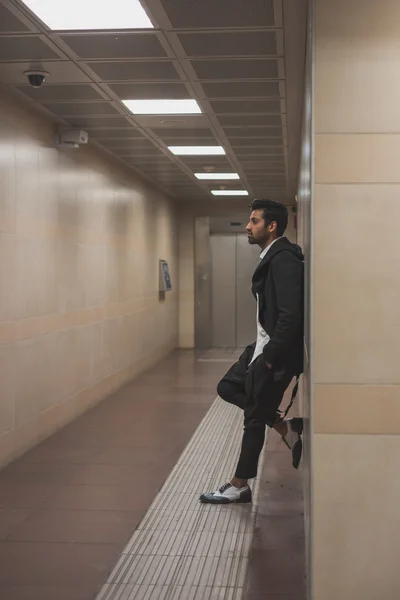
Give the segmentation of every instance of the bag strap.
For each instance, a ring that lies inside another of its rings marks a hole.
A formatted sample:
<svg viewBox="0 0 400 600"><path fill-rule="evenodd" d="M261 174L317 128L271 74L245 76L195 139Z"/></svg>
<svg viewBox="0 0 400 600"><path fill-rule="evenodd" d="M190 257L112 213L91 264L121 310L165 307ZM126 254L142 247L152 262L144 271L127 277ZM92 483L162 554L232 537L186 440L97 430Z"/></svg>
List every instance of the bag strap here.
<svg viewBox="0 0 400 600"><path fill-rule="evenodd" d="M285 419L291 408L297 395L299 387L300 375L298 375L296 381L294 388L293 388L290 401L288 405L284 411L282 411L278 409L277 412L277 423L282 421Z"/></svg>

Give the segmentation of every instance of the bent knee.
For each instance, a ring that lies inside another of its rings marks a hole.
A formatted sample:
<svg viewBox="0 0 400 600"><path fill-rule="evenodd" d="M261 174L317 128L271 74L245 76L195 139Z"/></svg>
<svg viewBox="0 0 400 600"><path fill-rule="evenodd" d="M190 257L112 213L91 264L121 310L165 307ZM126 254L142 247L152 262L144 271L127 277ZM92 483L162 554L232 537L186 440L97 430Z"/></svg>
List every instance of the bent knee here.
<svg viewBox="0 0 400 600"><path fill-rule="evenodd" d="M226 401L229 394L229 387L223 379L218 383L217 388L217 393L220 398Z"/></svg>
<svg viewBox="0 0 400 600"><path fill-rule="evenodd" d="M247 420L245 416L244 425L244 430L247 431L261 431L265 430L266 424L264 421L256 418L247 418Z"/></svg>

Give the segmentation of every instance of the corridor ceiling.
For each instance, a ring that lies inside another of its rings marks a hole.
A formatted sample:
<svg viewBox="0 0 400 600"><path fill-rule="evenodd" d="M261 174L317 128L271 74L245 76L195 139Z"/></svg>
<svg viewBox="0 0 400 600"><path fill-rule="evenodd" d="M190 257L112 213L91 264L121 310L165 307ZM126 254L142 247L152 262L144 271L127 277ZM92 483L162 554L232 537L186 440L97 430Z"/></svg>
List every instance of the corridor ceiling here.
<svg viewBox="0 0 400 600"><path fill-rule="evenodd" d="M296 190L301 128L306 26L306 0L142 0L142 5L154 25L154 29L101 31L52 31L45 25L19 0L0 0L0 84L14 88L31 102L39 104L61 124L85 129L92 140L181 200L197 202L213 198L211 189L247 190L250 199L266 196L292 204ZM203 113L195 115L133 116L121 101L127 99L196 99ZM173 156L167 146L222 145L226 152L226 156ZM204 172L209 166L216 172L237 172L241 179L237 181L219 182L198 181L194 176L194 172ZM46 82L39 90L29 87L24 71L39 67L50 73Z"/></svg>

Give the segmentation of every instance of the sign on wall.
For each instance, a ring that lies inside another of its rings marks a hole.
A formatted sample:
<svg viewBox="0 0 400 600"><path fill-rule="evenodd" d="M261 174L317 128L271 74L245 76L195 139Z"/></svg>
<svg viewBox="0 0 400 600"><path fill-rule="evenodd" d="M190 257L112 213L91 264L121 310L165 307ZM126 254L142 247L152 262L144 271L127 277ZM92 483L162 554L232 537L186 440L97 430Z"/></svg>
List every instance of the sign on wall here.
<svg viewBox="0 0 400 600"><path fill-rule="evenodd" d="M159 260L159 291L164 292L172 290L172 284L169 269L168 263L164 260Z"/></svg>

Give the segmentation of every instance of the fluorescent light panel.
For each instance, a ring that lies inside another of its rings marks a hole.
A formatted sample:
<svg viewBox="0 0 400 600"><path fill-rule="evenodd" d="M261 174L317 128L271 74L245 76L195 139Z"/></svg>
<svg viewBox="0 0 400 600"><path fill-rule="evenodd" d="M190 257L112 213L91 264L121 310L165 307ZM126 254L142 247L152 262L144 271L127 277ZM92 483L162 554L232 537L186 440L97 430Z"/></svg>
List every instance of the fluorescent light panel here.
<svg viewBox="0 0 400 600"><path fill-rule="evenodd" d="M114 0L102 3L98 0L70 0L63 2L55 0L24 0L24 4L41 20L52 30L102 30L155 28L138 0Z"/></svg>
<svg viewBox="0 0 400 600"><path fill-rule="evenodd" d="M202 112L196 100L192 99L174 100L163 99L161 100L123 100L123 104L134 114L140 115L177 115L198 114Z"/></svg>
<svg viewBox="0 0 400 600"><path fill-rule="evenodd" d="M225 149L221 146L169 146L168 148L174 155L189 156L189 155L196 156L206 156L221 155L225 155Z"/></svg>
<svg viewBox="0 0 400 600"><path fill-rule="evenodd" d="M195 173L195 177L200 180L239 180L240 178L238 174L236 173Z"/></svg>
<svg viewBox="0 0 400 600"><path fill-rule="evenodd" d="M211 193L215 196L247 196L249 195L248 191L244 190L212 190Z"/></svg>

